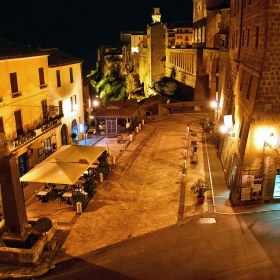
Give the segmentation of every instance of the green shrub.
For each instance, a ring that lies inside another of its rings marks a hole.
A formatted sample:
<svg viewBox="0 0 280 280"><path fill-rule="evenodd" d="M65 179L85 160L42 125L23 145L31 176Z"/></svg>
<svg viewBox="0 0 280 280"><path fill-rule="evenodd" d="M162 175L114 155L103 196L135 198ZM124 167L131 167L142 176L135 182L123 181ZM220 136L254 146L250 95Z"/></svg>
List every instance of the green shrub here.
<svg viewBox="0 0 280 280"><path fill-rule="evenodd" d="M83 195L83 194L79 192L74 194L73 195L72 197L74 206L76 206L77 201L78 202L81 202L82 206L82 209L84 209L86 205L86 201L87 203L85 195Z"/></svg>
<svg viewBox="0 0 280 280"><path fill-rule="evenodd" d="M100 163L97 169L97 173L100 174L98 173L102 173L104 178L108 176L109 173L111 168L110 164L106 163L107 162L104 162Z"/></svg>
<svg viewBox="0 0 280 280"><path fill-rule="evenodd" d="M88 193L89 196L92 196L97 187L97 183L96 182L93 178L89 178L84 184L84 191Z"/></svg>

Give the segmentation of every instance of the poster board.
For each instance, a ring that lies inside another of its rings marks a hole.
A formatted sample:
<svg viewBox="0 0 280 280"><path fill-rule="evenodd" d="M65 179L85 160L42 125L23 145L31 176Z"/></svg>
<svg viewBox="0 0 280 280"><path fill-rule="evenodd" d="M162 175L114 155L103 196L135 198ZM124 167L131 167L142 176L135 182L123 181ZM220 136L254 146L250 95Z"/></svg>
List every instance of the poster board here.
<svg viewBox="0 0 280 280"><path fill-rule="evenodd" d="M263 179L263 175L261 174L255 174L253 175L242 175L242 180L241 197L241 201L252 201L261 200L261 196Z"/></svg>

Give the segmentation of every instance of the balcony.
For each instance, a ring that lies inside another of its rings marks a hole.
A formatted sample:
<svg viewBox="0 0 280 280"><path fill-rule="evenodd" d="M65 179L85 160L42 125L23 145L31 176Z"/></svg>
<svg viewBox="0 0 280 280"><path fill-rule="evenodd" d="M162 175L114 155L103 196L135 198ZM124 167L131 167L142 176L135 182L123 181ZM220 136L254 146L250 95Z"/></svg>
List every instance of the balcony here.
<svg viewBox="0 0 280 280"><path fill-rule="evenodd" d="M54 118L50 119L42 124L38 124L35 128L29 128L26 133L17 137L12 140L8 140L8 145L11 152L19 148L24 146L30 142L35 140L37 138L42 135L46 132L61 124L61 119L64 115L58 115Z"/></svg>
<svg viewBox="0 0 280 280"><path fill-rule="evenodd" d="M47 87L49 85L45 84L41 84L40 87L40 89L43 89Z"/></svg>
<svg viewBox="0 0 280 280"><path fill-rule="evenodd" d="M14 92L16 93L12 93L12 98L16 98L22 96L22 93L20 92Z"/></svg>

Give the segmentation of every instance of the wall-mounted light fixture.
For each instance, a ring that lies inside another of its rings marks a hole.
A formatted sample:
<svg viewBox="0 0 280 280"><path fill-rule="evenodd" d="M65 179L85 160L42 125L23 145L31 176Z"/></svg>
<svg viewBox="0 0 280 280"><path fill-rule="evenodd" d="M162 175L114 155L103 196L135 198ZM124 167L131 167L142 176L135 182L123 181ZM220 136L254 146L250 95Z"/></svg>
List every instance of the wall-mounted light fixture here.
<svg viewBox="0 0 280 280"><path fill-rule="evenodd" d="M225 115L224 118L224 123L221 127L221 131L223 134L227 134L231 137L235 137L234 129L232 119L232 115Z"/></svg>
<svg viewBox="0 0 280 280"><path fill-rule="evenodd" d="M272 148L272 146L274 146L276 138L273 133L271 133L266 140L265 142L264 140L264 147L268 147Z"/></svg>
<svg viewBox="0 0 280 280"><path fill-rule="evenodd" d="M223 134L227 134L231 137L235 137L235 133L234 132L233 127L227 127L226 125L222 125L220 129Z"/></svg>

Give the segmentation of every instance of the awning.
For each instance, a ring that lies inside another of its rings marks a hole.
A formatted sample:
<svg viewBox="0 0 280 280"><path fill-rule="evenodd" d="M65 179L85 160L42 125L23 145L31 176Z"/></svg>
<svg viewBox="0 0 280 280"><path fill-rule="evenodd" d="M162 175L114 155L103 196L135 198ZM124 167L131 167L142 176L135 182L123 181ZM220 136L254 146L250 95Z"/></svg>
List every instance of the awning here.
<svg viewBox="0 0 280 280"><path fill-rule="evenodd" d="M89 164L74 163L58 162L42 162L37 165L27 173L20 178L20 181L27 182L49 183L62 184L74 184L87 169Z"/></svg>
<svg viewBox="0 0 280 280"><path fill-rule="evenodd" d="M94 146L89 146L77 145L73 144L75 145L65 145L60 148L60 149L44 160L45 161L52 161L54 160L62 162L75 163L79 162L82 163L88 163L89 165L95 161L106 149L106 147Z"/></svg>
<svg viewBox="0 0 280 280"><path fill-rule="evenodd" d="M27 182L52 183L59 184L74 184L80 177L91 165L106 149L106 147L71 145L65 145L56 152L42 162L37 165L32 169L20 178L20 181Z"/></svg>

